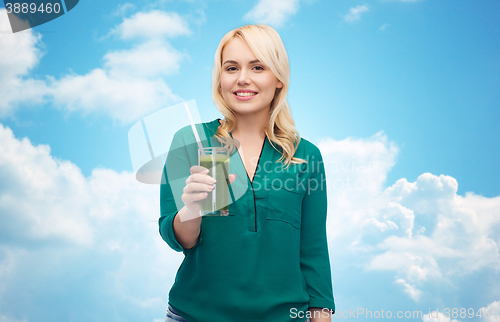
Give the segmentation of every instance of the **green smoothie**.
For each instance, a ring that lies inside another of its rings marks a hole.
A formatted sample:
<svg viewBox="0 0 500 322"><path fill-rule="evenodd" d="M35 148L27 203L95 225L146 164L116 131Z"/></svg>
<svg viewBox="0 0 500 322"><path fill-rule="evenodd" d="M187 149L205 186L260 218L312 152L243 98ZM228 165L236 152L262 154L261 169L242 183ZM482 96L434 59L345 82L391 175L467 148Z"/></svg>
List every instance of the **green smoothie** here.
<svg viewBox="0 0 500 322"><path fill-rule="evenodd" d="M201 201L201 210L204 215L211 215L216 216L220 215L220 212L214 213L221 210L227 213L229 201L229 189L228 191L229 181L228 177L229 171L229 155L225 154L210 154L200 155L200 165L210 170L209 171L208 175L216 179L215 189L211 192L208 192L208 196ZM215 164L213 159L215 156ZM214 165L216 170L214 172Z"/></svg>

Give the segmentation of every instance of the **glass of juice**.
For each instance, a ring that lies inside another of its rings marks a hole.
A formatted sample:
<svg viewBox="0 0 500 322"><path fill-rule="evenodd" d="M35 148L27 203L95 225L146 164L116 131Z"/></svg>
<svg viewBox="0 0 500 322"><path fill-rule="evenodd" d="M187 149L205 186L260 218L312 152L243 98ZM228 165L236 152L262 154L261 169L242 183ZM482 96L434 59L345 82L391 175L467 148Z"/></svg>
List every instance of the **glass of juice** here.
<svg viewBox="0 0 500 322"><path fill-rule="evenodd" d="M208 169L209 171L208 175L216 179L215 189L208 193L208 195L205 199L201 200L200 210L202 216L227 216L229 212L229 180L228 176L229 172L229 162L230 158L229 149L218 147L209 147L209 148L198 149L198 157L199 165Z"/></svg>

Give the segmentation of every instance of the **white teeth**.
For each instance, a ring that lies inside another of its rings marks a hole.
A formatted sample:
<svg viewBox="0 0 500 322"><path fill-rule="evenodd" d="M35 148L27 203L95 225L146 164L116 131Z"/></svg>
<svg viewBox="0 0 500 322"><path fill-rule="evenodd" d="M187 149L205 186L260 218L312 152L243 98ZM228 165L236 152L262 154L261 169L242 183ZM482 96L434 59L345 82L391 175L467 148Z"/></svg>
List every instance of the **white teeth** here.
<svg viewBox="0 0 500 322"><path fill-rule="evenodd" d="M236 94L237 96L241 96L245 97L252 96L256 95L258 93L242 92L237 92Z"/></svg>

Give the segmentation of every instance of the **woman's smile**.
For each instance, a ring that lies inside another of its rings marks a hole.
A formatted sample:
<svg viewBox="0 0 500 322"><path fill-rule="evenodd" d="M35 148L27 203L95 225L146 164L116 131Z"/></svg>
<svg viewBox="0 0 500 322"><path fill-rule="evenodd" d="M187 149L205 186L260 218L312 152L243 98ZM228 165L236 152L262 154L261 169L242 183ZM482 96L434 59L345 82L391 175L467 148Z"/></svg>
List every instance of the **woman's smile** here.
<svg viewBox="0 0 500 322"><path fill-rule="evenodd" d="M247 101L255 97L258 93L254 91L250 90L238 90L233 93L236 97L239 100L243 101Z"/></svg>

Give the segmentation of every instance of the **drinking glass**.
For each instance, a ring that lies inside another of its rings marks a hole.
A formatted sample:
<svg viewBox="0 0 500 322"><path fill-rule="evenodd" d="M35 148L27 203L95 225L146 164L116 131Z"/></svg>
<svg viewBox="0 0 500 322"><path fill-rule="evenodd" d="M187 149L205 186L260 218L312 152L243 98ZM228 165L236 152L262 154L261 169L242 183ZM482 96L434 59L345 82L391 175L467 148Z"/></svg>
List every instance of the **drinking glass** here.
<svg viewBox="0 0 500 322"><path fill-rule="evenodd" d="M208 169L209 171L208 175L216 179L217 182L214 185L215 189L208 193L207 197L201 201L200 209L202 216L227 216L229 213L229 162L230 158L229 149L220 147L210 147L208 148L198 149L198 164Z"/></svg>

